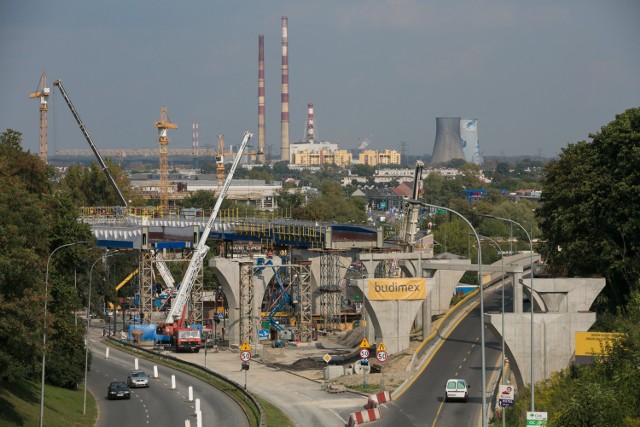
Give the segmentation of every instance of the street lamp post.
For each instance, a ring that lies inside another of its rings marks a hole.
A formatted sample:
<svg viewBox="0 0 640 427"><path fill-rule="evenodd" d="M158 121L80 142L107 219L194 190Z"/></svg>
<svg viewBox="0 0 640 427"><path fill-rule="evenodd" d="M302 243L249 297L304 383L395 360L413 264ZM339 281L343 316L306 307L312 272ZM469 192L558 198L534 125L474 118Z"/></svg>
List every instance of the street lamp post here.
<svg viewBox="0 0 640 427"><path fill-rule="evenodd" d="M85 358L84 381L84 387L83 410L83 415L86 415L86 405L87 385L88 363L89 332L90 326L90 307L91 301L92 279L92 274L94 266L101 260L106 260L107 257L115 254L118 251L114 251L110 253L106 252L91 265L89 278L90 276L88 295L87 308L86 315L87 323L85 335Z"/></svg>
<svg viewBox="0 0 640 427"><path fill-rule="evenodd" d="M40 418L40 427L43 427L44 413L44 390L45 382L46 360L46 349L47 327L47 313L48 291L49 266L53 255L60 249L79 244L90 243L87 241L79 241L61 245L55 248L50 254L47 261L45 280L44 310L43 323L43 348L42 363L41 386Z"/></svg>
<svg viewBox="0 0 640 427"><path fill-rule="evenodd" d="M501 373L503 384L505 380L505 341L504 337L505 331L505 319L504 315L505 311L505 297L504 280L505 276L504 267L504 253L498 243L492 239L488 237L484 236L480 236L481 239L487 240L493 243L498 249L500 253L501 257L501 291L502 297L501 320L501 333L502 337L501 344ZM506 406L503 409L502 423L503 427L505 426L506 419L505 421Z"/></svg>
<svg viewBox="0 0 640 427"><path fill-rule="evenodd" d="M481 338L481 350L482 402L482 427L487 427L487 418L486 385L486 374L485 345L484 322L484 301L483 294L482 271L482 253L479 235L478 234L470 222L460 213L449 208L426 203L420 201L421 205L436 209L442 209L450 212L456 215L466 222L473 232L477 241L478 247L478 269L480 298L480 312L481 326L480 330Z"/></svg>
<svg viewBox="0 0 640 427"><path fill-rule="evenodd" d="M530 244L530 312L531 316L530 335L530 359L531 367L530 371L531 381L531 395L530 399L531 411L535 411L535 390L534 367L534 274L533 251L533 246L531 237L525 228L520 224L512 219L482 214L483 217L491 218L508 222L517 226L525 233Z"/></svg>

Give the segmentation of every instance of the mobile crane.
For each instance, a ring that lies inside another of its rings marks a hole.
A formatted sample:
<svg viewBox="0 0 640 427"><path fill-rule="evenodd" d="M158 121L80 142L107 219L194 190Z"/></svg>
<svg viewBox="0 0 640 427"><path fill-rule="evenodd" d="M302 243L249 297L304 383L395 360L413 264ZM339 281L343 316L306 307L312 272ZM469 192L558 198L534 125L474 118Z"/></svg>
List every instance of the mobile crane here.
<svg viewBox="0 0 640 427"><path fill-rule="evenodd" d="M104 172L110 184L116 193L122 204L122 206L127 207L127 202L102 158L97 148L93 142L91 137L73 105L59 79L53 82L53 85L58 87L70 110L97 159L103 172Z"/></svg>
<svg viewBox="0 0 640 427"><path fill-rule="evenodd" d="M199 350L200 338L199 334L195 334L192 328L184 327L187 305L191 291L201 270L205 256L210 248L206 245L206 241L223 202L228 192L233 176L242 156L244 150L253 134L246 131L228 175L218 196L212 212L203 230L198 243L194 250L190 263L182 280L177 294L173 301L164 323L158 325L156 332L165 335L169 335L176 351L189 350L197 352Z"/></svg>

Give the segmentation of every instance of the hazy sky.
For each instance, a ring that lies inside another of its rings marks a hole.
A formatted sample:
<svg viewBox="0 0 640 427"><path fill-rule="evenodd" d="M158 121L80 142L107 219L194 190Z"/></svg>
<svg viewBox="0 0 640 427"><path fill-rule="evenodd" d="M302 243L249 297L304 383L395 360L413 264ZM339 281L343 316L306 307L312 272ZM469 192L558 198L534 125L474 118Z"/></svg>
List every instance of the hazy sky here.
<svg viewBox="0 0 640 427"><path fill-rule="evenodd" d="M408 154L432 154L437 117L477 118L480 147L484 155L532 155L555 156L569 143L585 139L627 109L640 106L640 2L636 0L524 1L502 0L383 0L265 1L60 0L52 1L20 0L0 3L0 132L8 128L23 132L23 147L39 153L39 103L27 94L36 90L42 70L47 73L48 85L60 78L98 148L157 148L156 127L163 103L179 129L170 132L170 148L191 148L193 120L198 121L200 146L216 144L218 134L224 134L226 144L239 144L245 129L257 133L258 34L265 35L266 113L267 145L279 153L280 137L281 16L289 17L290 138L292 143L304 138L307 103L315 104L317 139L337 142L344 148L354 148L366 137L372 148L397 148L406 141ZM49 113L49 155L60 149L89 148L58 90L53 88Z"/></svg>

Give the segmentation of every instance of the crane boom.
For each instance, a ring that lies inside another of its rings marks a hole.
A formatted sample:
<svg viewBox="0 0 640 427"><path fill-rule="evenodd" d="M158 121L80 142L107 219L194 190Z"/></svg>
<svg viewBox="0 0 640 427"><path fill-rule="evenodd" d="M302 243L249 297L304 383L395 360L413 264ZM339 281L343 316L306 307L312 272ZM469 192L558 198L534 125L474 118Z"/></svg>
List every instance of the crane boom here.
<svg viewBox="0 0 640 427"><path fill-rule="evenodd" d="M170 323L174 321L178 316L181 316L188 300L197 276L201 270L204 258L210 248L205 245L209 234L220 209L222 203L225 198L235 171L241 159L244 150L253 134L246 131L230 170L226 178L223 186L218 196L212 212L195 249L190 263L184 276L181 283L180 288L173 304L167 315L165 322Z"/></svg>
<svg viewBox="0 0 640 427"><path fill-rule="evenodd" d="M54 85L58 87L70 110L97 159L103 172L105 173L110 184L115 191L123 205L123 206L127 207L127 202L106 165L101 156L91 137L79 116L67 94L60 80L55 80Z"/></svg>

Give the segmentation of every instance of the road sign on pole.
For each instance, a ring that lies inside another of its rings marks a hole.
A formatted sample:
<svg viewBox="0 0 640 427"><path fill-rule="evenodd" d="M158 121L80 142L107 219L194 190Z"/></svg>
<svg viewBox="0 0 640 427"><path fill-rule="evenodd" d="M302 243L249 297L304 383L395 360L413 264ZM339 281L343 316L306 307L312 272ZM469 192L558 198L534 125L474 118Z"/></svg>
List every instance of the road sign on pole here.
<svg viewBox="0 0 640 427"><path fill-rule="evenodd" d="M388 353L385 351L378 351L376 354L376 359L381 363L383 363L387 361L388 359Z"/></svg>
<svg viewBox="0 0 640 427"><path fill-rule="evenodd" d="M248 351L241 351L240 353L240 357L243 362L247 362L251 360L251 353Z"/></svg>
<svg viewBox="0 0 640 427"><path fill-rule="evenodd" d="M369 350L365 348L362 348L360 351L360 355L361 359L367 359L369 356Z"/></svg>
<svg viewBox="0 0 640 427"><path fill-rule="evenodd" d="M369 348L370 346L366 338L363 338L359 347L362 348Z"/></svg>
<svg viewBox="0 0 640 427"><path fill-rule="evenodd" d="M548 416L547 412L534 412L528 411L526 414L526 426L547 426Z"/></svg>

